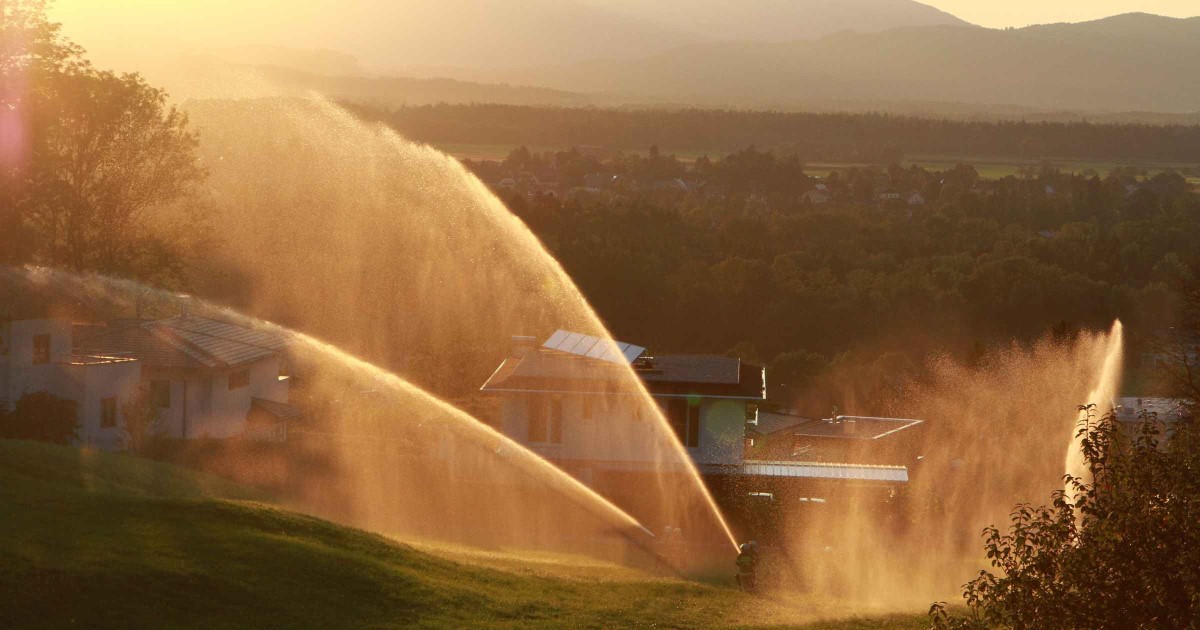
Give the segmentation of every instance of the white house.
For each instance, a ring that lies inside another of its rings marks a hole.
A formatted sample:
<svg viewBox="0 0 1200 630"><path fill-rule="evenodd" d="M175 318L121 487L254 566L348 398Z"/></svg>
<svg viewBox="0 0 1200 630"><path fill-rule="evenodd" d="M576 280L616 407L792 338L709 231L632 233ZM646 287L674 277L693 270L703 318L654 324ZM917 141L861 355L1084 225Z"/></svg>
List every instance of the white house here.
<svg viewBox="0 0 1200 630"><path fill-rule="evenodd" d="M122 407L137 394L141 373L141 364L130 356L99 353L84 353L73 350L73 327L71 321L58 319L0 321L0 409L10 410L23 395L42 392L75 402L78 416L77 443L107 449L122 448L125 441Z"/></svg>
<svg viewBox="0 0 1200 630"><path fill-rule="evenodd" d="M532 337L514 337L513 349L480 390L501 397L500 431L592 486L603 485L603 477L646 470L660 458L663 446L654 442L650 431L630 430L648 419L639 416L637 380L658 404L685 450L709 483L743 492L748 487L776 482L908 483L907 467L857 463L858 457L828 461L812 461L806 454L754 448L752 439L763 434L758 407L766 398L765 369L733 357L705 355L649 355L643 347L559 330L539 346ZM854 417L862 424L894 423L906 427L920 421ZM787 426L803 424L804 419L797 418ZM638 380L629 378L630 367Z"/></svg>
<svg viewBox="0 0 1200 630"><path fill-rule="evenodd" d="M801 201L809 203L813 205L824 205L832 202L832 197L823 185L818 185L818 189L807 191L801 196Z"/></svg>
<svg viewBox="0 0 1200 630"><path fill-rule="evenodd" d="M177 317L161 320L116 320L90 333L78 343L83 352L133 356L141 362L141 375L160 413L155 431L163 435L180 438L248 436L253 438L281 440L286 438L287 424L301 416L300 411L288 405L289 379L284 355L287 339L275 333L192 315L185 313Z"/></svg>
<svg viewBox="0 0 1200 630"><path fill-rule="evenodd" d="M501 397L501 432L565 468L602 470L648 464L661 456L661 445L645 440L611 440L598 434L649 420L640 404L635 380L629 377L630 367L657 403L691 458L700 464L741 464L746 422L756 411L756 404L765 398L764 369L731 357L699 355L647 355L644 348L559 330L539 348L532 338L514 338L514 350L480 389Z"/></svg>

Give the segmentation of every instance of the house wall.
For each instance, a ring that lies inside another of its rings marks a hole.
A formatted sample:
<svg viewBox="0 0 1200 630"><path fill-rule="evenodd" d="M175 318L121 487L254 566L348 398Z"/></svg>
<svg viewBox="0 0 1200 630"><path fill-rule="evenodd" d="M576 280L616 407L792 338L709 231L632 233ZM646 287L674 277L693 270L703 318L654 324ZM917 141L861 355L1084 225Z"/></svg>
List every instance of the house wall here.
<svg viewBox="0 0 1200 630"><path fill-rule="evenodd" d="M158 432L177 438L198 438L203 437L226 438L243 432L252 397L284 403L288 402L289 380L278 377L282 358L275 356L235 369L212 371L188 370L146 370L144 380L165 380L171 383L171 406L161 411ZM250 385L229 391L230 374L246 368L250 369ZM184 409L186 399L186 419Z"/></svg>
<svg viewBox="0 0 1200 630"><path fill-rule="evenodd" d="M274 356L231 370L225 370L215 373L211 380L210 394L211 410L195 424L195 436L206 435L219 438L229 437L241 432L245 427L246 416L250 409L252 397L284 403L288 402L288 381L279 377L281 358ZM245 369L250 369L250 384L235 390L229 390L229 379L232 374Z"/></svg>
<svg viewBox="0 0 1200 630"><path fill-rule="evenodd" d="M211 387L203 373L193 370L145 368L143 372L143 382L148 385L153 381L166 381L170 383L170 405L159 410L157 427L153 431L160 435L178 438L196 437L195 426L195 419L204 417L211 405L208 400Z"/></svg>
<svg viewBox="0 0 1200 630"><path fill-rule="evenodd" d="M0 392L0 396L14 401L24 394L43 391L53 393L59 382L60 373L55 363L70 359L72 349L71 324L68 320L45 319L41 320L23 320L13 321L8 324L6 333L7 363L6 392ZM51 336L50 363L33 365L33 337L46 333Z"/></svg>
<svg viewBox="0 0 1200 630"><path fill-rule="evenodd" d="M0 329L3 339L0 345L4 350L0 357L3 367L3 378L0 382L0 397L13 403L25 394L43 392L76 402L79 423L77 438L78 444L107 449L122 449L124 440L122 408L136 393L141 374L141 364L137 361L121 361L105 363L76 363L72 361L72 324L69 320L43 319L9 322ZM44 334L50 336L50 362L33 365L33 337ZM101 429L101 400L117 398L117 426Z"/></svg>
<svg viewBox="0 0 1200 630"><path fill-rule="evenodd" d="M141 364L137 361L124 361L120 362L80 365L76 364L60 365L60 384L55 395L76 401L79 417L78 444L109 450L121 449L125 447L124 418L123 407L136 396L141 378ZM116 398L117 422L114 427L101 427L102 415L102 401L107 398Z"/></svg>
<svg viewBox="0 0 1200 630"><path fill-rule="evenodd" d="M9 343L10 333L10 325L8 321L0 321L0 412L6 411L10 403L9 393L10 355Z"/></svg>
<svg viewBox="0 0 1200 630"><path fill-rule="evenodd" d="M639 420L635 413L636 406L640 406L640 399L628 396L608 396L572 394L561 394L563 409L562 444L528 442L529 417L531 405L542 405L549 424L550 402L555 394L508 394L501 400L501 432L547 459L562 461L654 462L660 458L667 447L660 441L665 437L654 425L657 421L646 411ZM739 464L743 457L746 401L703 398L700 402L700 437L698 446L686 449L696 463ZM591 398L591 418L584 418L584 400ZM626 435L614 436L613 431L623 431Z"/></svg>
<svg viewBox="0 0 1200 630"><path fill-rule="evenodd" d="M703 399L701 403L701 433L699 447L688 449L694 460L702 464L738 464L742 463L745 438L746 402L742 400L712 399Z"/></svg>

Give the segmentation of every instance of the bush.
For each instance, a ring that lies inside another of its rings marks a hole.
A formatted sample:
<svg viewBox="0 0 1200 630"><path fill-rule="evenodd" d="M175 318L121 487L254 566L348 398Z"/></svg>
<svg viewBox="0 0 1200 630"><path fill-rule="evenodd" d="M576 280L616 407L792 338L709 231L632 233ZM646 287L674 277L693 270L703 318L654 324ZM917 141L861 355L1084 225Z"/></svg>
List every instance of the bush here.
<svg viewBox="0 0 1200 630"><path fill-rule="evenodd" d="M982 571L979 577L964 586L967 615L951 616L943 603L933 604L930 613L934 628L1186 628L1200 623L1200 445L1194 420L1184 420L1165 428L1153 414L1142 413L1138 428L1130 435L1123 433L1110 413L1097 421L1094 406L1080 408L1085 413L1079 431L1092 481L1066 476L1066 487L1076 498L1073 503L1065 491L1054 492L1050 506L1017 505L1007 534L993 527L984 529L985 548L996 573Z"/></svg>
<svg viewBox="0 0 1200 630"><path fill-rule="evenodd" d="M45 392L35 392L23 396L17 401L13 411L0 415L0 438L30 440L66 445L77 439L77 432L79 425L76 401L62 399Z"/></svg>

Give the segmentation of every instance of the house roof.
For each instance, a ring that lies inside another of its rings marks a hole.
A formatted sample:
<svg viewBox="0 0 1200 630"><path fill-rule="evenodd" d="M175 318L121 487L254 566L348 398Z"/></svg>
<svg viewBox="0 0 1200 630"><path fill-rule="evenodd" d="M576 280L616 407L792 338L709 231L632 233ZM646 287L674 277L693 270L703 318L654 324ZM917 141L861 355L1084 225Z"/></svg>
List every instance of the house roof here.
<svg viewBox="0 0 1200 630"><path fill-rule="evenodd" d="M878 440L923 424L923 420L892 418L853 416L839 416L835 419L814 420L794 427L793 435L803 437L865 440Z"/></svg>
<svg viewBox="0 0 1200 630"><path fill-rule="evenodd" d="M269 331L251 328L213 319L188 315L162 320L115 320L106 327L76 342L80 350L90 353L102 353L115 356L128 355L141 359L145 366L155 368L223 368L247 364L279 353L288 344L286 336Z"/></svg>
<svg viewBox="0 0 1200 630"><path fill-rule="evenodd" d="M592 393L632 393L635 389L632 380L628 378L629 371L622 364L545 348L532 348L522 355L507 358L480 389L486 392L513 391L530 391ZM640 360L634 364L634 370L651 393L661 395L691 395L759 399L763 397L762 369L728 357L701 355L664 355Z"/></svg>
<svg viewBox="0 0 1200 630"><path fill-rule="evenodd" d="M785 432L816 421L812 419L790 414L759 410L755 430L758 434L765 436Z"/></svg>

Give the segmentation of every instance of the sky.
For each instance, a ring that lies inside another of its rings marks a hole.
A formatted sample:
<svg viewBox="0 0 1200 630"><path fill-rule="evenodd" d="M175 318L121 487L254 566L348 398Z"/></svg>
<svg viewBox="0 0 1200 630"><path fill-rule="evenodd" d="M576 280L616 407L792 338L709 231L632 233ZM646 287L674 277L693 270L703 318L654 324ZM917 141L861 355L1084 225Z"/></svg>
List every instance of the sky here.
<svg viewBox="0 0 1200 630"><path fill-rule="evenodd" d="M284 46L294 49L330 49L355 55L366 69L386 71L402 67L533 67L609 56L608 50L619 50L629 59L651 53L637 47L652 44L679 45L666 40L681 33L658 32L652 37L639 37L640 31L618 28L627 18L648 19L642 2L670 2L660 0L54 0L51 17L64 23L65 34L86 47L96 63L117 69L143 69L155 59L173 52L208 52L250 45ZM1180 18L1200 14L1200 0L923 0L929 4L970 22L993 28L1065 21L1083 21L1137 10ZM592 31L623 34L626 39L601 39L569 30L570 24L589 24ZM519 4L527 11L479 11L478 6L501 7ZM559 59L557 50L576 54L581 59ZM692 6L696 0L672 0L683 7ZM741 0L706 0L713 4L745 2ZM587 49L588 41L602 50Z"/></svg>
<svg viewBox="0 0 1200 630"><path fill-rule="evenodd" d="M922 0L927 4L952 14L966 21L991 28L1020 27L1032 24L1086 21L1123 13L1142 12L1174 17L1192 17L1200 14L1200 0Z"/></svg>

